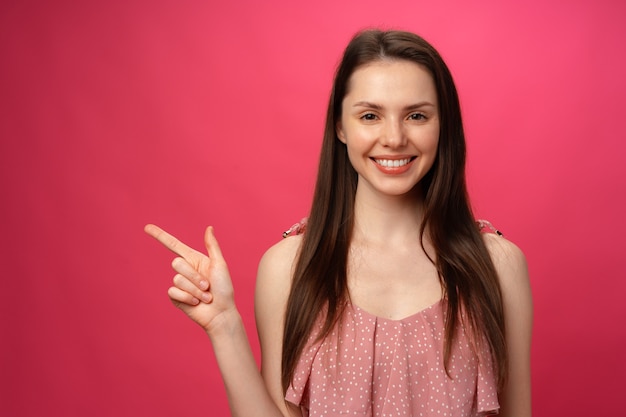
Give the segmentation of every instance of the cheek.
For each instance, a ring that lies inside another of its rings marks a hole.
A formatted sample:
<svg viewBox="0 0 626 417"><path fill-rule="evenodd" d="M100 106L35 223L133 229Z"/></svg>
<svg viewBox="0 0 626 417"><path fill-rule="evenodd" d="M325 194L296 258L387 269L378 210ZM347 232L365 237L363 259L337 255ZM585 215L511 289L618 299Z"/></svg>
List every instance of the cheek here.
<svg viewBox="0 0 626 417"><path fill-rule="evenodd" d="M431 150L433 153L435 157L438 151L439 141L439 137L437 135L432 141L431 146Z"/></svg>
<svg viewBox="0 0 626 417"><path fill-rule="evenodd" d="M354 169L355 166L355 161L356 163L359 159L359 153L355 149L351 147L347 147L347 154L348 160L350 164Z"/></svg>
<svg viewBox="0 0 626 417"><path fill-rule="evenodd" d="M423 156L426 156L428 166L428 170L430 170L434 164L434 161L437 159L439 142L438 132L436 133L438 134L428 138L428 140L423 143L423 149L422 147Z"/></svg>
<svg viewBox="0 0 626 417"><path fill-rule="evenodd" d="M422 132L419 142L418 146L423 154L428 154L434 157L437 153L439 142L439 128L434 128L426 132Z"/></svg>
<svg viewBox="0 0 626 417"><path fill-rule="evenodd" d="M350 140L354 138L348 138L347 144L342 146L346 146L347 159L349 163L356 172L361 172L364 166L367 162L365 156L364 156L367 152L362 142Z"/></svg>
<svg viewBox="0 0 626 417"><path fill-rule="evenodd" d="M438 123L437 125L430 133L428 140L430 150L436 154L438 149L439 142L440 130Z"/></svg>
<svg viewBox="0 0 626 417"><path fill-rule="evenodd" d="M343 141L348 150L348 152L356 157L358 153L363 153L368 151L375 144L376 140L375 141L376 136L372 129L367 129L357 126L344 125L342 133L344 139Z"/></svg>

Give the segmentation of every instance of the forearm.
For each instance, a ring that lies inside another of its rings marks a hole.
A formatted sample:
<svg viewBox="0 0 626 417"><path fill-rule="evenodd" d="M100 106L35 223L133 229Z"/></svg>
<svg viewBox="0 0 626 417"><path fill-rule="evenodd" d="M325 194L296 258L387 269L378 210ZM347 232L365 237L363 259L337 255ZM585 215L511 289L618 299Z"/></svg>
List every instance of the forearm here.
<svg viewBox="0 0 626 417"><path fill-rule="evenodd" d="M223 318L219 324L219 328L215 328L208 332L225 386L231 411L233 417L253 416L274 417L283 417L283 415L269 394L252 353L247 335L241 317L238 312L234 311Z"/></svg>

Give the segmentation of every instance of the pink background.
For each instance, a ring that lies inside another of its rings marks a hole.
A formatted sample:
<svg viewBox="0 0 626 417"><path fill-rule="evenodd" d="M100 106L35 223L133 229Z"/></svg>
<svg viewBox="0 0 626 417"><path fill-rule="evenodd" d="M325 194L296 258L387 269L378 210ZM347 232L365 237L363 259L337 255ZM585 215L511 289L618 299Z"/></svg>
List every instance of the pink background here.
<svg viewBox="0 0 626 417"><path fill-rule="evenodd" d="M534 416L622 415L626 410L624 375L626 269L624 265L626 150L625 100L626 96L626 5L620 1L523 1L518 6L499 1L340 1L292 2L121 1L3 1L0 10L0 153L2 301L0 305L0 415L13 416L227 415L226 398L207 336L169 304L166 294L172 275L169 253L142 233L143 224L154 221L200 249L204 226L214 224L235 281L237 298L258 358L252 302L256 265L264 250L308 211L332 72L343 48L355 30L370 26L401 28L421 33L441 51L456 78L461 97L469 146L469 185L477 215L489 219L524 250L529 261L536 314L533 348Z"/></svg>

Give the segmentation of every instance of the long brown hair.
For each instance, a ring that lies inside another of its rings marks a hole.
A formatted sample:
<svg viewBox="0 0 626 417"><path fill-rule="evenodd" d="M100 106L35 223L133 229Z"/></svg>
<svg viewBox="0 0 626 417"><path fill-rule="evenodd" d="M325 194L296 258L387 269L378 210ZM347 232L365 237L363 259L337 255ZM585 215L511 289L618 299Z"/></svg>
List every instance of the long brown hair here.
<svg viewBox="0 0 626 417"><path fill-rule="evenodd" d="M446 299L444 364L448 364L455 331L459 325L464 325L472 331L473 340L486 342L492 355L499 386L506 380L507 361L502 300L496 272L471 210L465 182L465 160L466 149L458 96L450 71L436 50L421 37L409 32L368 30L356 35L348 45L336 73L329 103L313 202L296 266L286 312L282 356L282 387L285 392L293 378L297 363L320 312L327 311L320 338L328 335L340 315L348 295L347 278L347 259L353 228L354 201L357 187L357 174L350 164L345 145L339 141L336 131L350 76L357 68L377 60L397 59L415 62L432 75L438 95L440 130L437 156L431 169L421 181L425 210L420 232L422 241L427 229L436 255L435 262ZM461 311L465 321L461 324Z"/></svg>

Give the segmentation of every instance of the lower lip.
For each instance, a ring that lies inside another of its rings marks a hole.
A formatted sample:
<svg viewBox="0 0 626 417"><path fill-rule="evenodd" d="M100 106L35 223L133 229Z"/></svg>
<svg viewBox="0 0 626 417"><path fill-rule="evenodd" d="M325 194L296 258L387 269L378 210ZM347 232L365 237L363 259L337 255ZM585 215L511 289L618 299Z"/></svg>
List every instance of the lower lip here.
<svg viewBox="0 0 626 417"><path fill-rule="evenodd" d="M408 171L415 160L414 159L405 165L397 167L386 167L379 164L372 160L373 163L376 167L380 171L385 174L390 175L399 175L404 173Z"/></svg>

